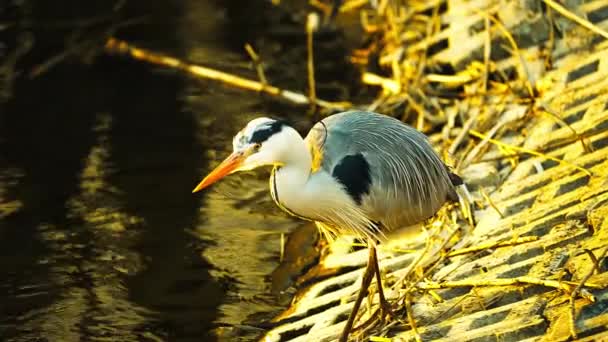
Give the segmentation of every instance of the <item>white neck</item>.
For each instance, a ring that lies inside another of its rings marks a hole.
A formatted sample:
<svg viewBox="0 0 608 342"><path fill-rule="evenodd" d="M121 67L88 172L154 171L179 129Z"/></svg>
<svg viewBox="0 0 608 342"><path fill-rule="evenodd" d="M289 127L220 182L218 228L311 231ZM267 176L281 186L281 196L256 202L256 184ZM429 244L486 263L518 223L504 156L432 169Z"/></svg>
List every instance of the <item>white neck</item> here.
<svg viewBox="0 0 608 342"><path fill-rule="evenodd" d="M282 165L274 169L271 181L271 191L275 200L280 206L297 215L306 216L306 212L298 213L299 210L307 211L308 204L313 200L315 191L311 191L309 182L311 173L312 158L308 148L305 142L299 134L294 130L294 134L290 134L289 151L283 156Z"/></svg>
<svg viewBox="0 0 608 342"><path fill-rule="evenodd" d="M275 168L271 177L271 192L274 199L281 208L291 214L302 218L330 224L334 229L338 227L350 232L361 233L367 236L376 236L372 230L373 224L332 176L321 168L311 174L312 157L306 143L294 129L286 138L290 142L284 146L289 146L289 151L282 154L282 166Z"/></svg>
<svg viewBox="0 0 608 342"><path fill-rule="evenodd" d="M303 184L307 181L311 172L312 158L306 142L302 138L295 130L291 129L293 131L289 135L289 150L283 157L281 170L285 173L289 174L294 185L299 182Z"/></svg>

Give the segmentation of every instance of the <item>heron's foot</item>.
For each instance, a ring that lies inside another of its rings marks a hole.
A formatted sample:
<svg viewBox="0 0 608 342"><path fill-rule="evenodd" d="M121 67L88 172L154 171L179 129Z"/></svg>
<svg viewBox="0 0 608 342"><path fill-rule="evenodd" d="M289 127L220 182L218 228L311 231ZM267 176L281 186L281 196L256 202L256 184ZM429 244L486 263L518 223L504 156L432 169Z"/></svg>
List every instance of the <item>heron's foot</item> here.
<svg viewBox="0 0 608 342"><path fill-rule="evenodd" d="M396 315L392 305L383 296L380 297L379 306L370 319L378 318L382 324L392 321L396 319Z"/></svg>
<svg viewBox="0 0 608 342"><path fill-rule="evenodd" d="M352 329L353 332L364 331L372 328L378 324L378 323L383 324L397 319L396 314L391 304L385 299L381 299L379 305L373 312L367 320Z"/></svg>
<svg viewBox="0 0 608 342"><path fill-rule="evenodd" d="M385 299L381 299L379 304L380 306L379 311L380 309L380 319L382 323L386 322L385 318L386 320L387 318L389 322L390 321L394 320L396 316L394 312L391 304Z"/></svg>

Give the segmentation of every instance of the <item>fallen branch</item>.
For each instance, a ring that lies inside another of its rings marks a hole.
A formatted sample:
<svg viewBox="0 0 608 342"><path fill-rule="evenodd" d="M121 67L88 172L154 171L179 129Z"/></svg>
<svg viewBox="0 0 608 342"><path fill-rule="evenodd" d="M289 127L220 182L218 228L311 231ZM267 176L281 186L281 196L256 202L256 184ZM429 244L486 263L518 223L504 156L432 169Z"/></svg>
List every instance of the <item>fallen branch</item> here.
<svg viewBox="0 0 608 342"><path fill-rule="evenodd" d="M300 93L282 89L238 76L206 67L201 66L184 62L176 58L160 54L133 46L126 42L113 38L109 38L106 43L105 48L107 52L117 54L127 55L135 59L158 65L180 70L197 77L216 81L239 88L267 94L274 97L278 97L298 105L307 105L314 104L328 109L337 110L345 110L353 105L348 102L332 102L316 99L312 103L309 97Z"/></svg>
<svg viewBox="0 0 608 342"><path fill-rule="evenodd" d="M308 79L309 97L311 104L311 113L313 113L315 109L316 93L316 88L314 66L314 51L313 47L314 37L314 31L317 29L319 20L317 15L314 13L310 13L307 18L306 26L307 44L307 63Z"/></svg>

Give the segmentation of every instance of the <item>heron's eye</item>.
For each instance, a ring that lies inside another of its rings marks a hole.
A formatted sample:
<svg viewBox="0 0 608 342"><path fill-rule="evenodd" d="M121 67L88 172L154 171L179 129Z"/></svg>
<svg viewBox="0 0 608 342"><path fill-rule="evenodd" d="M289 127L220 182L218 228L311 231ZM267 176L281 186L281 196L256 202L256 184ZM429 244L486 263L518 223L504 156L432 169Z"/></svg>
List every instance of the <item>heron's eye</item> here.
<svg viewBox="0 0 608 342"><path fill-rule="evenodd" d="M253 150L256 152L260 150L258 149L260 149L262 145L260 143L256 143L255 145L254 143Z"/></svg>

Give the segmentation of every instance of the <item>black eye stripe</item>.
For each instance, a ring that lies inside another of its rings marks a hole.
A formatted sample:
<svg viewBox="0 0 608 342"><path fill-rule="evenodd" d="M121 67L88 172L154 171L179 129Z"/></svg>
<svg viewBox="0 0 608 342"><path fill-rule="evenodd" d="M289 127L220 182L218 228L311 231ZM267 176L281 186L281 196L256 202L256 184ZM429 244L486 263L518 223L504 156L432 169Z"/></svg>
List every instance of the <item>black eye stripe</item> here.
<svg viewBox="0 0 608 342"><path fill-rule="evenodd" d="M273 135L280 132L285 124L284 122L280 121L273 121L273 122L258 129L254 132L249 140L250 143L257 143L259 144L269 139Z"/></svg>

